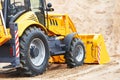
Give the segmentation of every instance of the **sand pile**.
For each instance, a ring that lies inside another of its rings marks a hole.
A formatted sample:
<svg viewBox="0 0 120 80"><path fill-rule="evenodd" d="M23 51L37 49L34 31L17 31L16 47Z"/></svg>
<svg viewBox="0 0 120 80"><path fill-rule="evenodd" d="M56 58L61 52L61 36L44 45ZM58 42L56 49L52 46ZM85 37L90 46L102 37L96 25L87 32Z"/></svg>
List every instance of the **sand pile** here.
<svg viewBox="0 0 120 80"><path fill-rule="evenodd" d="M3 72L7 72L2 70L1 68L0 80L114 80L120 80L120 55L116 55L119 54L120 54L120 31L120 0L47 0L52 3L54 8L55 8L55 13L68 13L74 23L79 33L83 33L87 34L94 33L100 33L104 36L107 48L108 51L111 56L111 62L107 64L103 65L93 64L85 64L82 66L70 69L67 68L65 64L57 64L51 65L50 69L47 70L44 74L36 76L37 77L20 77L14 73L3 74ZM0 64L0 69L2 65L4 65L5 64ZM115 56L112 56L113 55Z"/></svg>
<svg viewBox="0 0 120 80"><path fill-rule="evenodd" d="M54 13L65 13L69 14L79 33L84 34L82 33L88 34L95 33L99 33L103 34L106 43L107 49L110 55L116 54L120 53L119 44L120 46L120 21L120 8L119 10L120 5L120 1L118 0L73 0L56 0L58 1L52 0L48 0L49 3L50 1L53 5L53 6L55 9Z"/></svg>

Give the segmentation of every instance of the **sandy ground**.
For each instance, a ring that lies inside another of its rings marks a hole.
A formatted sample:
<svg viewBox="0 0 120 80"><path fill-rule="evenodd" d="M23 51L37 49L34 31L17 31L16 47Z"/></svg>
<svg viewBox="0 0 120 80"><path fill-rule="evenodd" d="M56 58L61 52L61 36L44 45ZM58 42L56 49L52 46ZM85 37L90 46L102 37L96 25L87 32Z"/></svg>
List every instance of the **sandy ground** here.
<svg viewBox="0 0 120 80"><path fill-rule="evenodd" d="M93 64L85 64L82 66L71 69L68 69L65 64L52 64L49 68L44 74L36 76L37 77L21 77L15 73L13 69L12 71L6 70L0 70L0 80L120 80L120 55L113 55L115 56L111 56L111 62L107 64L103 65Z"/></svg>
<svg viewBox="0 0 120 80"><path fill-rule="evenodd" d="M69 14L77 29L79 33L83 34L83 33L87 34L94 33L99 33L103 34L107 48L108 51L111 58L111 62L107 64L102 65L94 64L85 64L82 66L76 68L70 69L67 68L65 64L55 64L51 65L47 71L44 74L36 76L37 77L21 77L14 72L14 69L12 72L7 70L7 71L3 69L0 69L0 80L120 80L120 34L120 0L73 0L75 1L71 0L47 0L48 2L52 2L55 9L54 13L65 13ZM0 64L0 67L2 67L2 64Z"/></svg>

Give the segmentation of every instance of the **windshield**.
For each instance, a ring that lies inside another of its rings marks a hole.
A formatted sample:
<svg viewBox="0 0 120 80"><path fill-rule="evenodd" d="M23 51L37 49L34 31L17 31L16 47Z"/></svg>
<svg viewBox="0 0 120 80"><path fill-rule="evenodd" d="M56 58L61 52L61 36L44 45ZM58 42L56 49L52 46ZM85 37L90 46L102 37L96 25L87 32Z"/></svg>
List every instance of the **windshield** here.
<svg viewBox="0 0 120 80"><path fill-rule="evenodd" d="M38 11L40 6L40 4L39 0L34 1L36 0L30 0L31 2L31 7L32 11Z"/></svg>
<svg viewBox="0 0 120 80"><path fill-rule="evenodd" d="M25 10L23 11L30 9L30 0L0 0L1 4L2 4L2 8L8 11L9 13L7 14L11 15L14 15L19 12Z"/></svg>
<svg viewBox="0 0 120 80"><path fill-rule="evenodd" d="M24 0L11 0L11 4L15 4L17 6L24 5Z"/></svg>
<svg viewBox="0 0 120 80"><path fill-rule="evenodd" d="M9 13L14 15L15 14L21 11L26 10L30 10L31 8L31 10L36 12L37 11L41 10L41 9L43 5L42 4L42 0L0 0L1 4L2 2L2 6L4 9L5 5L9 6L8 7L8 11ZM6 3L6 4L5 4L5 3Z"/></svg>
<svg viewBox="0 0 120 80"><path fill-rule="evenodd" d="M10 2L8 8L9 12L13 15L21 11L26 10L25 0L10 0Z"/></svg>

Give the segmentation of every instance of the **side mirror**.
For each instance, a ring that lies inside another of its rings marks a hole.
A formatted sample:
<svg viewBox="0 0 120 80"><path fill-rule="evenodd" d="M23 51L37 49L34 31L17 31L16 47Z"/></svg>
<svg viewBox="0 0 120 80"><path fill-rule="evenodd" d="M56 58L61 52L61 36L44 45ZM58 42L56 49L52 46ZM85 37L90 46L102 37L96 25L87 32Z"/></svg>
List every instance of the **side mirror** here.
<svg viewBox="0 0 120 80"><path fill-rule="evenodd" d="M46 11L54 11L54 8L52 8L52 4L50 3L48 3L47 6Z"/></svg>
<svg viewBox="0 0 120 80"><path fill-rule="evenodd" d="M51 8L52 6L51 2L50 4L49 2L47 5L48 8Z"/></svg>

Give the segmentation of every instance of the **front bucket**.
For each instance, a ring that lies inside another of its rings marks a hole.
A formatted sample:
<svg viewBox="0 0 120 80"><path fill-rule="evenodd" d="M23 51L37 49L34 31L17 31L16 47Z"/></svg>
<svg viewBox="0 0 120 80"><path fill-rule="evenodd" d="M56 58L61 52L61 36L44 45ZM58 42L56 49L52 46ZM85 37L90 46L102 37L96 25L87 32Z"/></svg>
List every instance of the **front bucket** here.
<svg viewBox="0 0 120 80"><path fill-rule="evenodd" d="M97 63L102 64L110 62L110 58L105 45L103 36L100 34L90 34L92 35L85 34L81 34L83 35L79 34L79 37L84 43L86 51L86 54L85 61L83 62L88 63Z"/></svg>

